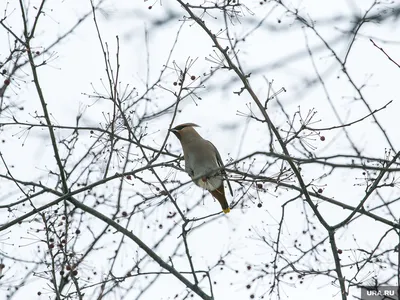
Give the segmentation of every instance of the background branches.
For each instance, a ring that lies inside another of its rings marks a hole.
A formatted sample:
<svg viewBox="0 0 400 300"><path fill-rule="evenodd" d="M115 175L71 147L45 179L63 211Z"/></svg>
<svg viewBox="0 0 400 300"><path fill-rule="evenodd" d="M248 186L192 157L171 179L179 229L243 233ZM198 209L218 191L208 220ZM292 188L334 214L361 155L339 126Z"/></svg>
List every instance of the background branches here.
<svg viewBox="0 0 400 300"><path fill-rule="evenodd" d="M69 1L58 4L44 0L34 2L21 0L0 4L0 77L0 299L42 298L55 299L260 299L321 298L328 294L337 299L359 298L361 286L397 285L399 276L399 137L396 122L399 105L395 98L399 71L398 44L392 29L398 26L400 7L397 3L377 1L332 2L250 1L227 0L187 2L176 0L121 4L105 0ZM214 142L225 160L225 167L234 188L230 215L221 214L217 203L188 179L178 143L170 137L168 129L185 122L199 123L201 135Z"/></svg>

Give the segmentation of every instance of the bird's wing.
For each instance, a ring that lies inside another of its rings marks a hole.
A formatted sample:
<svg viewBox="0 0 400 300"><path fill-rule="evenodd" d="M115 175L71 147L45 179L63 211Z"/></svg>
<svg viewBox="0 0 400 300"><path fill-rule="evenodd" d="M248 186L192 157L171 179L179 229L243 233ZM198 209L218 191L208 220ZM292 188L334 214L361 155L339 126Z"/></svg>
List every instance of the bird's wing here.
<svg viewBox="0 0 400 300"><path fill-rule="evenodd" d="M230 192L231 196L233 196L233 193L232 188L229 181L228 177L224 168L224 163L223 165L222 159L216 147L209 141L207 141L212 147L215 150L217 162L219 167L221 167L221 173L227 182Z"/></svg>
<svg viewBox="0 0 400 300"><path fill-rule="evenodd" d="M192 179L194 176L194 172L190 164L189 163L189 158L188 151L184 151L185 168L185 170Z"/></svg>

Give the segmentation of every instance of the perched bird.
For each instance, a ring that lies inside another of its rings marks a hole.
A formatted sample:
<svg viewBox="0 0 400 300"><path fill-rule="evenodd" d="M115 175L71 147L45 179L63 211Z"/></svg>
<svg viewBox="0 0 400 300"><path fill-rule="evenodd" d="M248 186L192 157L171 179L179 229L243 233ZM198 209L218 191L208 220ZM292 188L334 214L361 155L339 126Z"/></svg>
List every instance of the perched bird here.
<svg viewBox="0 0 400 300"><path fill-rule="evenodd" d="M226 180L232 196L233 194L232 189L223 166L223 162L219 153L215 146L209 141L202 138L194 128L199 126L193 123L185 123L170 129L180 141L183 149L185 162L185 169L195 184L209 191L219 202L224 213L231 212L225 196L223 181L224 177Z"/></svg>

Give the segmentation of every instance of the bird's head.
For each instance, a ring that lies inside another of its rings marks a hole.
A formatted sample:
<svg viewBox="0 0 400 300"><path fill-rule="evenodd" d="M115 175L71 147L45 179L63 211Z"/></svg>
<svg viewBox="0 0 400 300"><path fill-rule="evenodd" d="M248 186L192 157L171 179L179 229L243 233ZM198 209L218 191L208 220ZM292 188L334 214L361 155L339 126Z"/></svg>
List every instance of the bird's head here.
<svg viewBox="0 0 400 300"><path fill-rule="evenodd" d="M171 132L181 141L183 140L181 139L186 139L199 136L197 132L193 127L200 127L199 125L192 123L183 123L185 124L178 125L175 127L170 129Z"/></svg>

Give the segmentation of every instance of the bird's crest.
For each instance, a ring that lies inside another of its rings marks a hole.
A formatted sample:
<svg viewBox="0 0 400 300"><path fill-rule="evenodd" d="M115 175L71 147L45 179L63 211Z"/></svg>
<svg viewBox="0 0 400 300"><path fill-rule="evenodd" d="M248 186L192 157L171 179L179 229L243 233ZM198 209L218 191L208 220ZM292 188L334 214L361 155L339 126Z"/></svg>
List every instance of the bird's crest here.
<svg viewBox="0 0 400 300"><path fill-rule="evenodd" d="M194 123L183 123L185 124L178 125L172 129L178 131L179 131L183 129L183 128L190 127L200 127L200 126Z"/></svg>

